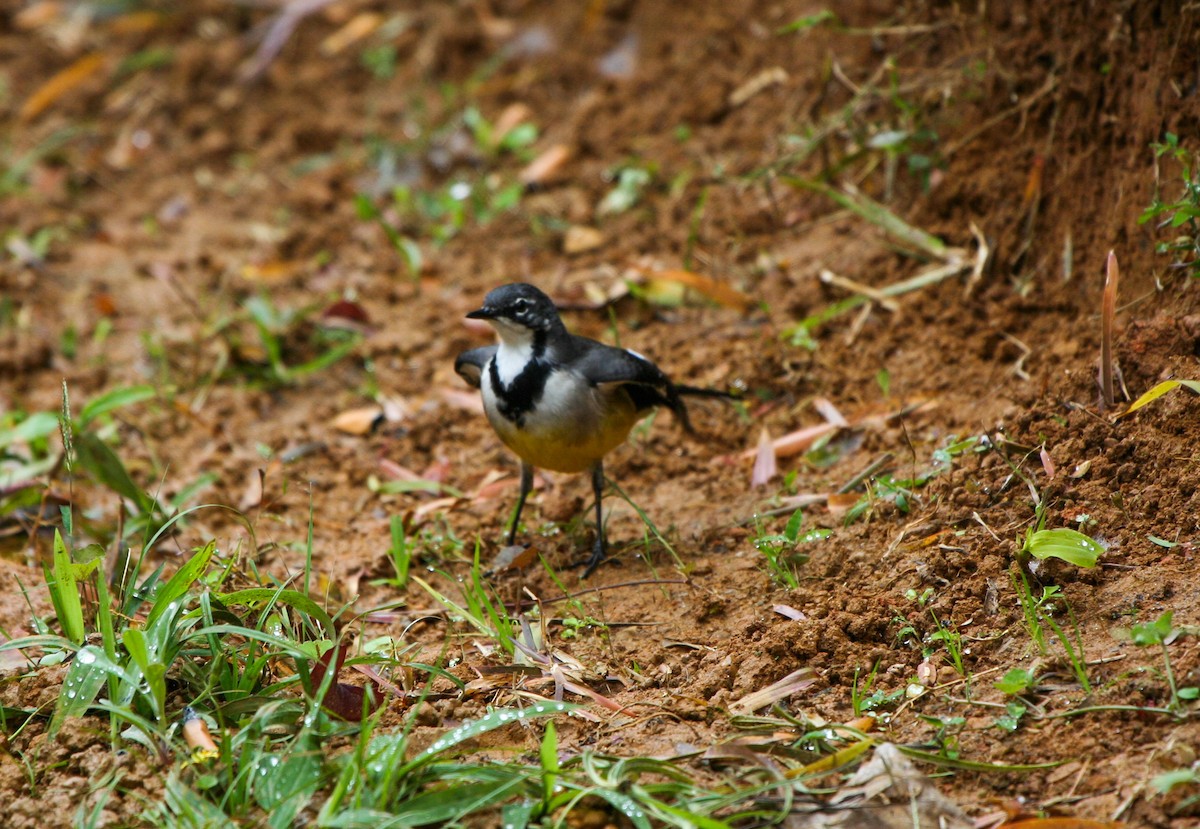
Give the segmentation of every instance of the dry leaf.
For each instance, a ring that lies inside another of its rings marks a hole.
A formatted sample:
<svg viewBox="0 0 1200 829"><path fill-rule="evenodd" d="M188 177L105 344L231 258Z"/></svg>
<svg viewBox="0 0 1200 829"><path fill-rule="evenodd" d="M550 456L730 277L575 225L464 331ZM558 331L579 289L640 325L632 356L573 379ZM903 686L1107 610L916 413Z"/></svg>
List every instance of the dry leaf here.
<svg viewBox="0 0 1200 829"><path fill-rule="evenodd" d="M490 568L493 573L501 573L513 568L522 570L537 560L537 549L532 546L512 545L503 547L492 560Z"/></svg>
<svg viewBox="0 0 1200 829"><path fill-rule="evenodd" d="M383 21L382 15L372 12L362 12L353 17L343 26L326 37L319 46L320 53L326 57L334 56L355 43L367 37L377 29Z"/></svg>
<svg viewBox="0 0 1200 829"><path fill-rule="evenodd" d="M827 507L831 515L835 517L841 517L860 500L860 496L853 493L831 493L827 499Z"/></svg>
<svg viewBox="0 0 1200 829"><path fill-rule="evenodd" d="M601 247L605 241L604 235L598 230L591 227L579 225L571 225L564 235L562 246L564 253L570 255L586 252Z"/></svg>
<svg viewBox="0 0 1200 829"><path fill-rule="evenodd" d="M532 161L520 172L518 177L521 182L527 186L541 184L550 179L556 174L569 158L571 154L569 148L562 144L555 144L546 149Z"/></svg>
<svg viewBox="0 0 1200 829"><path fill-rule="evenodd" d="M850 829L909 829L914 826L940 827L944 829L971 829L973 823L956 804L944 797L921 771L892 743L883 743L876 748L871 759L860 767L846 784L831 799L828 810L808 816L795 825L807 829Z"/></svg>
<svg viewBox="0 0 1200 829"><path fill-rule="evenodd" d="M492 470L485 475L483 480L470 495L472 502L478 502L492 499L500 496L518 483L518 479L511 476L501 470Z"/></svg>
<svg viewBox="0 0 1200 829"><path fill-rule="evenodd" d="M303 266L301 262L281 260L260 263L248 263L241 268L241 276L248 281L275 284L281 282L289 278Z"/></svg>
<svg viewBox="0 0 1200 829"><path fill-rule="evenodd" d="M734 715L748 715L755 711L773 704L811 686L817 682L816 675L812 668L802 668L759 690L750 693L729 705L729 712Z"/></svg>
<svg viewBox="0 0 1200 829"><path fill-rule="evenodd" d="M672 283L692 289L718 304L744 312L748 311L754 304L753 298L733 287L710 277L684 270L653 270L642 268L633 269L649 281Z"/></svg>
<svg viewBox="0 0 1200 829"><path fill-rule="evenodd" d="M343 411L334 417L330 424L335 430L351 435L362 436L370 433L383 421L383 412L380 406L372 405Z"/></svg>
<svg viewBox="0 0 1200 829"><path fill-rule="evenodd" d="M438 391L444 402L453 407L480 414L484 413L482 399L479 393L475 391L469 391L447 388L443 388Z"/></svg>
<svg viewBox="0 0 1200 829"><path fill-rule="evenodd" d="M840 427L830 423L823 423L792 432L774 440L773 445L776 458L788 457L808 450L819 439L836 431ZM741 453L737 456L722 458L726 462L732 462L733 457L746 458L757 458L759 450L755 448Z"/></svg>
<svg viewBox="0 0 1200 829"><path fill-rule="evenodd" d="M21 9L14 14L11 19L15 29L26 31L36 29L53 22L61 16L63 11L63 3L55 0L46 0L42 2L36 2Z"/></svg>
<svg viewBox="0 0 1200 829"><path fill-rule="evenodd" d="M165 19L163 15L154 11L146 10L121 15L113 19L108 26L108 30L114 34L137 34L151 31L158 27Z"/></svg>
<svg viewBox="0 0 1200 829"><path fill-rule="evenodd" d="M776 66L759 72L728 95L728 104L732 107L738 107L759 93L772 86L783 84L789 79L786 71L780 67Z"/></svg>
<svg viewBox="0 0 1200 829"><path fill-rule="evenodd" d="M777 468L775 448L765 425L761 430L751 477L751 488L765 486L777 473Z"/></svg>
<svg viewBox="0 0 1200 829"><path fill-rule="evenodd" d="M26 122L36 117L65 95L105 68L108 59L101 53L96 52L85 55L51 77L35 90L24 103L19 112L19 119Z"/></svg>
<svg viewBox="0 0 1200 829"><path fill-rule="evenodd" d="M532 115L532 111L526 104L518 102L511 104L502 111L495 121L493 127L494 140L498 142L503 140L506 135L522 123L529 120Z"/></svg>

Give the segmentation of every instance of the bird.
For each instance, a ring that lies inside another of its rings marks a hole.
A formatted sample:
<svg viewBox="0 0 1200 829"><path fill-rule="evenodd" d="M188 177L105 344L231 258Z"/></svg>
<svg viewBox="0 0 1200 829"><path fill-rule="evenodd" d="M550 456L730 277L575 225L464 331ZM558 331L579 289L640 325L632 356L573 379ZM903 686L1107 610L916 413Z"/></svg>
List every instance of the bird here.
<svg viewBox="0 0 1200 829"><path fill-rule="evenodd" d="M667 407L687 434L695 434L682 396L733 397L724 391L674 384L660 368L639 353L569 333L551 297L529 283L510 283L488 292L480 308L467 313L466 318L486 321L497 331L498 344L471 349L458 355L454 370L471 386L480 389L485 415L502 442L520 458L520 489L507 543L514 545L520 516L533 484L535 468L567 473L589 472L595 499L596 540L581 577L587 578L608 555L602 518L603 458L624 441L635 424L655 407Z"/></svg>

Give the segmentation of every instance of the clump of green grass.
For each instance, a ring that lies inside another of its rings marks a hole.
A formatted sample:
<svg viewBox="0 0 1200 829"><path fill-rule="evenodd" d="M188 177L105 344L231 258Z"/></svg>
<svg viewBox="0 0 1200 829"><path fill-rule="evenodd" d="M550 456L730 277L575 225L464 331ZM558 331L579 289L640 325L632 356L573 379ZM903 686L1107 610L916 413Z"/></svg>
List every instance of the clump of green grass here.
<svg viewBox="0 0 1200 829"><path fill-rule="evenodd" d="M1194 164L1193 155L1179 144L1179 135L1167 132L1163 142L1151 144L1155 155L1155 193L1150 205L1146 207L1138 220L1139 225L1154 221L1158 229L1168 229L1175 234L1174 238L1157 243L1156 251L1161 254L1170 254L1174 259L1174 266L1187 270L1192 277L1200 276L1200 177ZM1179 167L1178 197L1163 200L1159 166L1164 157Z"/></svg>

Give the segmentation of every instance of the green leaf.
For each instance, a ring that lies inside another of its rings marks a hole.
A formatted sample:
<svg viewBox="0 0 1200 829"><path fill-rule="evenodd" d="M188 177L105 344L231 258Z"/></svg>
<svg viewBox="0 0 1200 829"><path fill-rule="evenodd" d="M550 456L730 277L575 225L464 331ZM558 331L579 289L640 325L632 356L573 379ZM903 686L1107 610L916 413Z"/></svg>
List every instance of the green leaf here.
<svg viewBox="0 0 1200 829"><path fill-rule="evenodd" d="M1048 530L1042 530L1032 533L1028 538L1025 545L1025 550L1035 557L1042 560L1053 557L1084 568L1094 567L1104 550L1099 544L1089 537L1075 530L1063 528Z"/></svg>
<svg viewBox="0 0 1200 829"><path fill-rule="evenodd" d="M594 788L588 794L607 801L616 809L618 813L626 818L634 825L635 829L651 829L652 824L646 812L636 800L621 792L605 788ZM680 825L692 825L689 823Z"/></svg>
<svg viewBox="0 0 1200 829"><path fill-rule="evenodd" d="M1200 395L1200 381L1192 380L1169 380L1158 384L1146 392L1133 402L1125 412L1121 413L1118 417L1125 417L1176 388L1183 386Z"/></svg>
<svg viewBox="0 0 1200 829"><path fill-rule="evenodd" d="M51 412L35 412L14 426L9 428L0 430L0 448L6 447L14 443L27 443L47 437L58 429L59 421L58 416Z"/></svg>
<svg viewBox="0 0 1200 829"><path fill-rule="evenodd" d="M1159 618L1152 622L1134 625L1130 629L1130 637L1133 644L1139 646L1156 645L1165 643L1170 637L1173 631L1173 611L1167 610Z"/></svg>
<svg viewBox="0 0 1200 829"><path fill-rule="evenodd" d="M566 703L546 701L537 703L522 709L503 709L494 711L479 719L465 722L445 733L404 765L397 776L401 777L415 769L431 761L444 752L460 744L492 731L517 722L524 722L534 718L566 713L576 710L578 706Z"/></svg>
<svg viewBox="0 0 1200 829"><path fill-rule="evenodd" d="M182 566L158 592L146 621L145 628L151 627L157 620L174 602L183 597L195 582L205 573L216 550L215 538L194 553L192 557Z"/></svg>
<svg viewBox="0 0 1200 829"><path fill-rule="evenodd" d="M783 533L785 538L794 545L798 541L803 521L803 509L797 509L788 520Z"/></svg>
<svg viewBox="0 0 1200 829"><path fill-rule="evenodd" d="M785 34L812 29L828 21L839 24L838 19L834 13L828 9L824 9L816 13L800 17L788 24L776 30L776 34Z"/></svg>
<svg viewBox="0 0 1200 829"><path fill-rule="evenodd" d="M64 680L56 709L48 729L48 738L52 740L67 717L80 716L91 706L100 689L110 676L124 678L125 673L121 666L110 660L100 648L87 644L77 652Z"/></svg>
<svg viewBox="0 0 1200 829"><path fill-rule="evenodd" d="M455 823L461 818L489 807L514 794L523 781L522 777L514 777L504 781L493 781L466 783L452 781L447 788L434 789L403 800L392 812L392 819L397 826L443 826Z"/></svg>
<svg viewBox="0 0 1200 829"><path fill-rule="evenodd" d="M501 829L526 829L533 814L538 805L536 801L527 799L519 802L505 805L501 810Z"/></svg>
<svg viewBox="0 0 1200 829"><path fill-rule="evenodd" d="M53 545L52 575L48 574L47 582L52 602L66 638L76 645L84 643L86 634L75 568L60 532L56 528Z"/></svg>
<svg viewBox="0 0 1200 829"><path fill-rule="evenodd" d="M1025 693L1033 683L1034 677L1028 670L1015 668L1008 671L1002 679L996 682L994 686L1003 693L1010 695L1015 695Z"/></svg>
<svg viewBox="0 0 1200 829"><path fill-rule="evenodd" d="M140 514L147 515L154 511L154 500L134 483L124 465L110 447L92 432L83 432L77 436L76 443L80 465L93 474L98 481L119 495L133 502Z"/></svg>
<svg viewBox="0 0 1200 829"><path fill-rule="evenodd" d="M85 405L79 415L78 425L81 430L98 417L111 411L140 402L155 396L155 390L153 386L147 385L140 385L115 389L94 398Z"/></svg>
<svg viewBox="0 0 1200 829"><path fill-rule="evenodd" d="M334 634L333 620L326 611L310 598L297 590L267 588L263 588L251 588L220 595L220 600L227 605L241 604L246 605L267 602L283 604L294 608L318 621L328 634Z"/></svg>
<svg viewBox="0 0 1200 829"><path fill-rule="evenodd" d="M553 795L559 771L558 748L556 729L553 720L546 724L546 730L540 748L540 758L542 770L543 792L543 802L548 803Z"/></svg>
<svg viewBox="0 0 1200 829"><path fill-rule="evenodd" d="M1177 785L1184 785L1199 782L1195 771L1190 768L1181 768L1155 775L1151 780L1151 785L1164 795Z"/></svg>

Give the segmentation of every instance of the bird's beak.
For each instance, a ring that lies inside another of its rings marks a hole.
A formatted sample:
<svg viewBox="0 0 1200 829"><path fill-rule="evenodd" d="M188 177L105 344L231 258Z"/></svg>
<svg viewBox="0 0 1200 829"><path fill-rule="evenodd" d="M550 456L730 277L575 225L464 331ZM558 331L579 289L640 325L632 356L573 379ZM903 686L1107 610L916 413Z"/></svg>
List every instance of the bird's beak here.
<svg viewBox="0 0 1200 829"><path fill-rule="evenodd" d="M466 314L466 318L471 319L491 320L497 317L497 313L494 309L487 306L482 307Z"/></svg>

